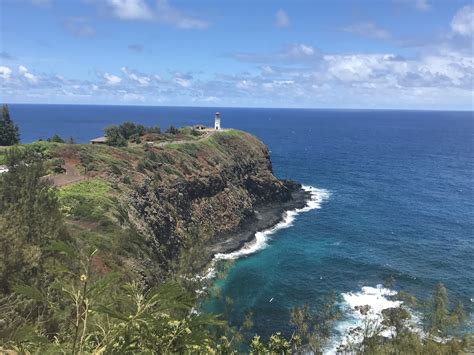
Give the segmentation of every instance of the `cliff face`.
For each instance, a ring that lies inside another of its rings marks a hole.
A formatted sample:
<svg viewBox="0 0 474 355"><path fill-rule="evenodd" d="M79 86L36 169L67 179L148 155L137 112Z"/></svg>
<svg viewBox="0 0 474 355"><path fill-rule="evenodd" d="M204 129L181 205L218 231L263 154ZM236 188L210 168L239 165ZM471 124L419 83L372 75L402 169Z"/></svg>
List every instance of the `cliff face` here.
<svg viewBox="0 0 474 355"><path fill-rule="evenodd" d="M264 144L249 134L238 131L224 131L198 142L188 143L152 151L162 163L133 192L128 199L130 219L140 233L153 245L153 249L165 260L171 259L178 253L179 249L197 241L211 243L221 236L237 231L255 219L255 210L270 204L284 204L292 199L292 192L298 189L299 185L289 182L278 180L273 174L268 150Z"/></svg>
<svg viewBox="0 0 474 355"><path fill-rule="evenodd" d="M101 259L108 268L137 275L154 277L169 266L170 261L174 261L182 249L196 247L202 258L209 260L213 253L235 250L247 241L253 238L256 231L265 229L279 221L284 210L302 207L307 197L299 184L277 179L273 174L268 149L260 140L247 133L234 129L214 132L197 133L161 134L157 137L145 136L138 142L129 142L128 147L114 147L105 145L77 144L63 144L43 142L35 143L35 148L48 158L53 181L60 189L60 201L74 239L83 241L84 245L92 244L101 251Z"/></svg>

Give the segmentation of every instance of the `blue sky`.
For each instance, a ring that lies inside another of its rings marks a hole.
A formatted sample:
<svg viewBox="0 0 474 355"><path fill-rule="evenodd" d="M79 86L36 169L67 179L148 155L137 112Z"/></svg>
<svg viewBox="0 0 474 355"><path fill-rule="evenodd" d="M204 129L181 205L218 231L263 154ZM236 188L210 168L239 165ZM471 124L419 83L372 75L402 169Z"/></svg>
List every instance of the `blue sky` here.
<svg viewBox="0 0 474 355"><path fill-rule="evenodd" d="M453 0L380 0L358 1L342 0L242 1L117 0L2 0L0 4L1 27L0 48L0 102L219 106L266 107L451 109L473 110L473 57L474 7L471 1Z"/></svg>

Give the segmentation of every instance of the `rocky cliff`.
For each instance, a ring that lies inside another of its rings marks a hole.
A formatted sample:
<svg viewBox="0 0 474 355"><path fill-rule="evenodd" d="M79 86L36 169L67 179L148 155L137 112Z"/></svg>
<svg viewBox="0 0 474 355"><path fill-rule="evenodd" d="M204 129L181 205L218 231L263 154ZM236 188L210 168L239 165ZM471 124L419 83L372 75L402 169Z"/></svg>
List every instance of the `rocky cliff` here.
<svg viewBox="0 0 474 355"><path fill-rule="evenodd" d="M100 252L100 258L104 269L111 269L154 277L173 262L183 249L197 249L202 259L209 260L214 253L235 250L254 237L255 232L269 227L281 220L283 211L304 206L308 197L299 184L278 179L273 175L269 152L266 146L251 134L236 130L198 132L188 129L181 129L179 133L146 135L141 137L140 141L130 141L127 147L114 147L106 145L68 144L41 142L33 144L40 153L49 159L53 181L59 188L62 209L66 215L74 239L83 241L84 246L94 245Z"/></svg>
<svg viewBox="0 0 474 355"><path fill-rule="evenodd" d="M272 167L267 147L252 135L239 131L221 131L201 141L157 149L150 148L156 161L161 163L138 185L128 199L130 207L129 215L140 234L145 235L155 250L165 260L172 259L180 249L198 241L214 247L226 239L234 239L235 243L226 243L226 247L216 250L227 251L236 248L252 236L252 229L267 226L276 222L285 208L301 207L304 203L305 197L297 194L301 186L292 182L277 179L272 172ZM264 216L265 220L255 212L259 210L267 210L270 206L273 212Z"/></svg>

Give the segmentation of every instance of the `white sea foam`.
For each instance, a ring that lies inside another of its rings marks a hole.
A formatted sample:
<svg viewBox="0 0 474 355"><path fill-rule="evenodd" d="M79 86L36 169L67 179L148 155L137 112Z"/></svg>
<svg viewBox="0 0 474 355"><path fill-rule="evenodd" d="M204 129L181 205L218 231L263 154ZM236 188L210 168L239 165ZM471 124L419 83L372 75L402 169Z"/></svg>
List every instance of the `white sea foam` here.
<svg viewBox="0 0 474 355"><path fill-rule="evenodd" d="M330 194L326 189L320 189L310 186L303 186L303 190L304 190L310 193L310 198L307 202L306 206L302 208L289 211L286 211L283 216L283 220L268 230L257 232L255 234L255 239L247 243L240 249L236 251L228 253L219 253L214 256L214 260L221 260L236 259L253 253L266 247L270 236L279 230L291 227L296 217L300 214L315 209L320 209L323 202L329 198Z"/></svg>
<svg viewBox="0 0 474 355"><path fill-rule="evenodd" d="M397 292L378 285L375 287L362 287L361 292L350 292L341 294L343 302L340 306L345 318L337 324L335 329L338 334L331 342L324 352L326 354L336 354L338 345L356 344L360 343L363 339L364 330L368 328L372 331L380 327L383 319L382 311L391 308L397 308L402 305L402 301L390 299L397 294ZM392 335L392 329L384 329L379 335L387 337ZM369 306L367 313L363 314L356 308L365 306ZM413 314L412 323L414 328L419 319Z"/></svg>
<svg viewBox="0 0 474 355"><path fill-rule="evenodd" d="M298 209L286 211L283 216L283 220L268 230L257 232L255 234L255 239L245 244L241 249L228 253L216 253L209 267L204 274L195 276L199 280L213 279L216 275L215 263L221 260L225 260L236 259L253 253L266 247L270 236L279 230L287 228L292 226L295 219L299 214L310 211L314 209L320 209L323 202L330 197L330 192L326 190L304 185L302 186L303 190L310 193L310 197L305 207Z"/></svg>

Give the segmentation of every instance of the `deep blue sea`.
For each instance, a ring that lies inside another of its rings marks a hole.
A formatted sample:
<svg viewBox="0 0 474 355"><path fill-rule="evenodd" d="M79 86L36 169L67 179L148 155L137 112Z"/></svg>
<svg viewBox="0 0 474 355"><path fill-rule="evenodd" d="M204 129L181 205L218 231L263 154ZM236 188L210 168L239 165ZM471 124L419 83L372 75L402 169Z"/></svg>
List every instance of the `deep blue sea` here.
<svg viewBox="0 0 474 355"><path fill-rule="evenodd" d="M222 126L243 129L256 135L269 146L275 174L279 177L293 179L327 192L330 196L320 203L320 208L298 215L291 226L272 234L265 248L236 261L226 278L218 283L222 294L233 299L232 307L213 300L212 308L220 312L227 310L232 324L240 325L246 312L253 312L256 332L266 335L277 328L286 331L290 307L306 303L316 309L324 297L334 290L343 304L345 296L370 297L371 289L391 276L397 280L393 289L411 292L425 298L439 281L447 285L453 300L462 302L472 320L474 287L474 112L353 110L141 107L134 106L10 105L11 116L19 124L23 143L57 133L65 137L72 136L80 143L101 135L101 128L127 120L164 127L201 123L212 125L215 111L221 111Z"/></svg>

